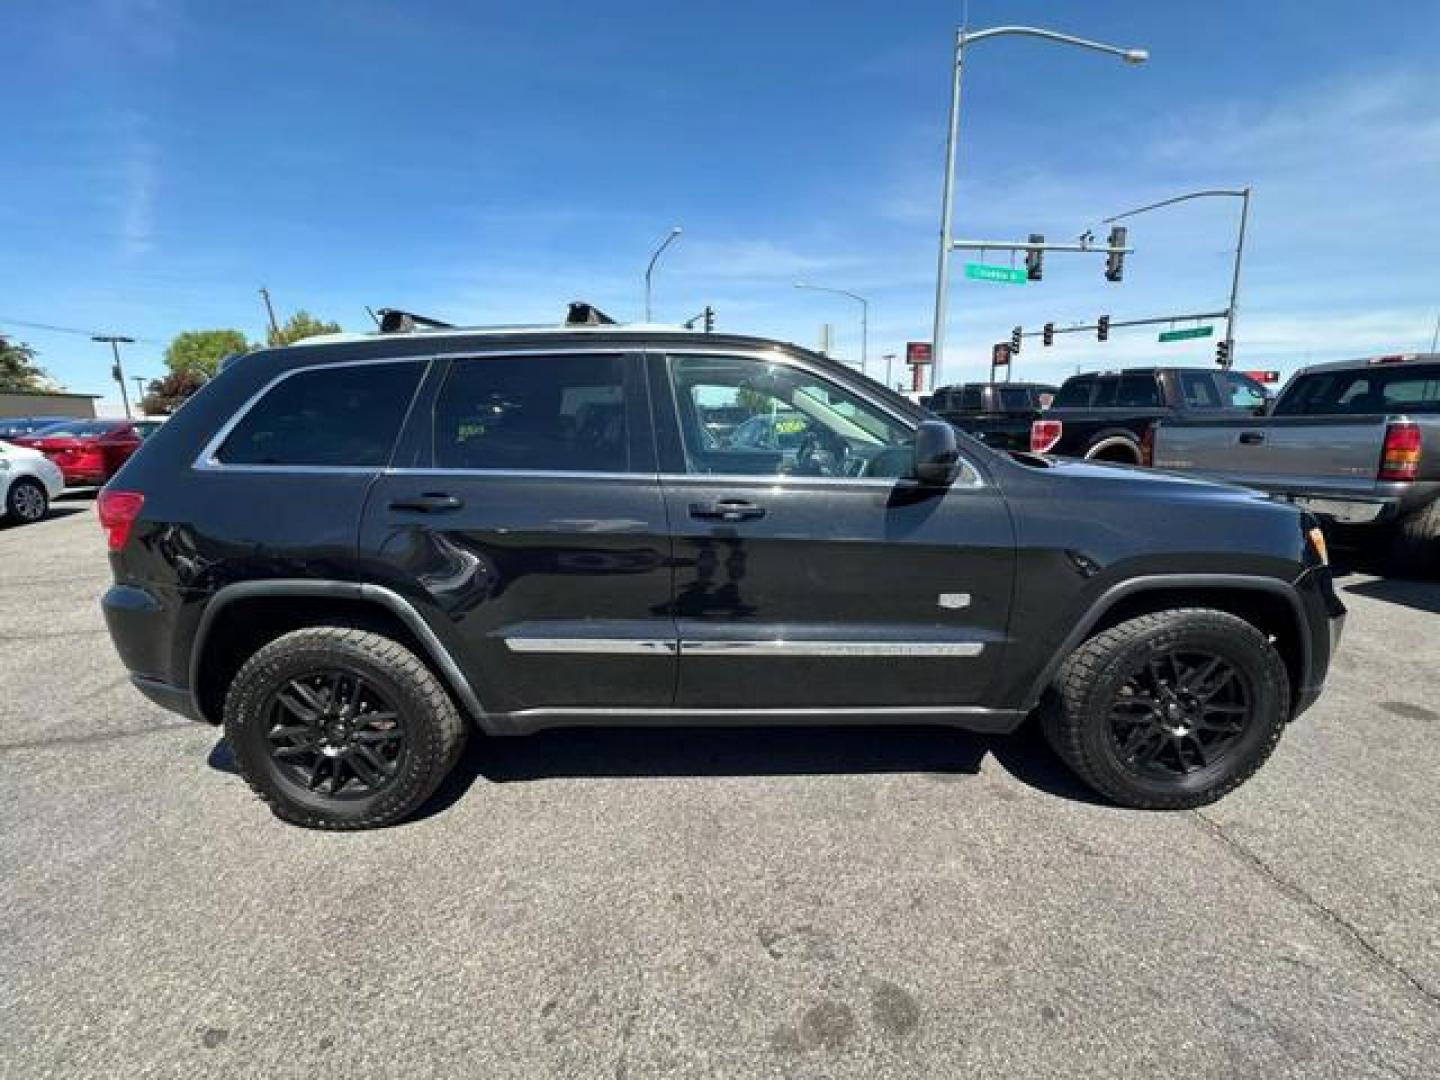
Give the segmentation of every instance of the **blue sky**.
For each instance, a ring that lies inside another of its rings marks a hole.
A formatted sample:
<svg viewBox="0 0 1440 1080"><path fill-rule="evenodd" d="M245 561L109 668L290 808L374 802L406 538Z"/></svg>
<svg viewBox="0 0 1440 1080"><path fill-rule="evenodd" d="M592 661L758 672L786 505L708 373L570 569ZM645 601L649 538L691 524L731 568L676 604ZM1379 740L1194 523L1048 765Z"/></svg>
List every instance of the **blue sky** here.
<svg viewBox="0 0 1440 1080"><path fill-rule="evenodd" d="M621 319L640 317L644 261L673 223L686 229L657 270L656 317L676 322L713 303L722 328L815 343L820 322L834 322L840 355L859 353L854 304L791 288L798 278L870 296L872 358L929 336L950 42L961 4L826 2L519 4L384 0L227 4L174 0L9 0L9 89L0 102L7 152L0 201L0 329L35 345L48 372L72 389L114 396L106 353L83 337L17 325L26 322L132 334L128 370L158 375L164 343L181 329L234 326L259 340L265 322L256 289L268 285L282 313L300 306L360 330L366 305L405 307L464 322L553 321L571 298L589 298ZM1440 310L1440 4L1402 1L1360 8L1335 3L971 2L971 26L1026 22L1152 50L1140 69L1089 53L1013 38L979 44L967 60L956 234L1069 238L1107 214L1199 186L1255 187L1237 338L1240 367L1291 368L1307 361L1426 346ZM1051 255L1044 282L1020 288L956 281L945 374L976 378L1008 328L1221 308L1226 298L1236 205L1214 199L1137 220L1124 283L1104 282L1099 258ZM1210 362L1213 343L1156 345L1153 331L1115 332L1106 346L1078 333L1021 354L1016 377L1058 378L1076 369L1149 361Z"/></svg>

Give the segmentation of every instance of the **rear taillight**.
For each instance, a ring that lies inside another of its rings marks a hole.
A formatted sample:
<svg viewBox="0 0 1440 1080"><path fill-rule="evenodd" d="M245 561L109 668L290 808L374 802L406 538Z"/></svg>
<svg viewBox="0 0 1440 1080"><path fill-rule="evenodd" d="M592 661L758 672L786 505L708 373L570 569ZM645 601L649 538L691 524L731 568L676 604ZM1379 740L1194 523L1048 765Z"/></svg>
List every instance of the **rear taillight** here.
<svg viewBox="0 0 1440 1080"><path fill-rule="evenodd" d="M1030 448L1033 453L1047 453L1059 442L1063 431L1063 422L1058 420L1036 420L1032 422L1030 437Z"/></svg>
<svg viewBox="0 0 1440 1080"><path fill-rule="evenodd" d="M1384 481L1412 481L1417 478L1421 454L1421 432L1415 421L1391 421L1387 425L1382 450L1378 479Z"/></svg>
<svg viewBox="0 0 1440 1080"><path fill-rule="evenodd" d="M97 507L100 523L106 534L107 546L110 551L120 551L126 543L133 525L144 503L144 497L141 493L128 491L114 491L104 488L97 498Z"/></svg>

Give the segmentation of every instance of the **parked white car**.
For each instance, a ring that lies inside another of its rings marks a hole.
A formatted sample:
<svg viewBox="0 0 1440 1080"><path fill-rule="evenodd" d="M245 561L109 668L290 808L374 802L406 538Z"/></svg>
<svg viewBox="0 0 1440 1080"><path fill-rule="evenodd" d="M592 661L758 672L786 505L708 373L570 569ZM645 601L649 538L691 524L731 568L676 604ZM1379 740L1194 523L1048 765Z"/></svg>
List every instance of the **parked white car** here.
<svg viewBox="0 0 1440 1080"><path fill-rule="evenodd" d="M7 518L16 523L24 524L39 521L47 514L51 500L64 490L64 478L60 468L39 451L0 441L0 518Z"/></svg>

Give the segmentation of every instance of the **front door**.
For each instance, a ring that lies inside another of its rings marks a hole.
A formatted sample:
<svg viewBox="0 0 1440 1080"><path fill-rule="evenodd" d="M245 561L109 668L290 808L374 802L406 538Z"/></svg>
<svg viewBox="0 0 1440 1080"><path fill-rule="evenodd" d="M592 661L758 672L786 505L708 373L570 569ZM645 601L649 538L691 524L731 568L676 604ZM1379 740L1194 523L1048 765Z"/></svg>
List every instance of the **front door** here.
<svg viewBox="0 0 1440 1080"><path fill-rule="evenodd" d="M377 481L368 500L360 547L370 580L389 581L424 609L446 634L495 727L523 728L560 712L598 707L665 708L672 704L676 674L675 629L670 612L670 541L657 476L641 357L621 352L484 355L449 360L417 402L397 464Z"/></svg>
<svg viewBox="0 0 1440 1080"><path fill-rule="evenodd" d="M665 500L675 540L675 616L680 639L679 707L726 709L967 706L979 703L1003 656L1014 563L1012 527L1000 494L972 462L950 488L925 487L907 478L912 461L913 422L865 395L860 380L847 381L789 354L678 354L649 356Z"/></svg>

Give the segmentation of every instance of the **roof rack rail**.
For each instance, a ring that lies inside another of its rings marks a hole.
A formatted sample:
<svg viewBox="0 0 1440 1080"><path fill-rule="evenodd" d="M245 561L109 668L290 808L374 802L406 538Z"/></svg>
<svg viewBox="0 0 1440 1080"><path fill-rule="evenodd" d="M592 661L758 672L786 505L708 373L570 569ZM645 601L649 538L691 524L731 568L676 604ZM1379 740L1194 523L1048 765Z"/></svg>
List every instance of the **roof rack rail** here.
<svg viewBox="0 0 1440 1080"><path fill-rule="evenodd" d="M588 302L580 301L574 301L570 303L564 325L575 326L616 325L616 321Z"/></svg>
<svg viewBox="0 0 1440 1080"><path fill-rule="evenodd" d="M379 328L381 333L405 333L414 331L417 326L434 329L455 329L452 324L428 317L393 308L381 308L378 313L379 317Z"/></svg>

